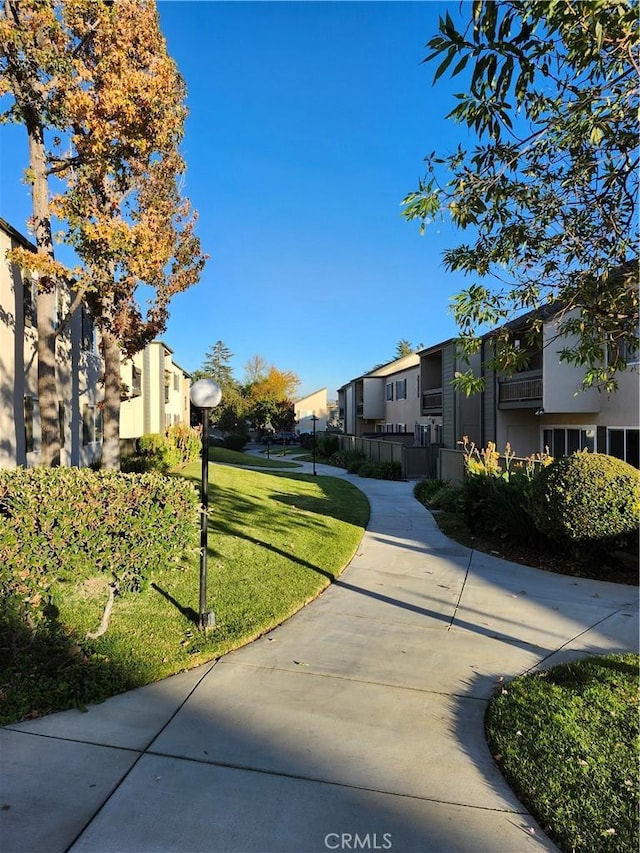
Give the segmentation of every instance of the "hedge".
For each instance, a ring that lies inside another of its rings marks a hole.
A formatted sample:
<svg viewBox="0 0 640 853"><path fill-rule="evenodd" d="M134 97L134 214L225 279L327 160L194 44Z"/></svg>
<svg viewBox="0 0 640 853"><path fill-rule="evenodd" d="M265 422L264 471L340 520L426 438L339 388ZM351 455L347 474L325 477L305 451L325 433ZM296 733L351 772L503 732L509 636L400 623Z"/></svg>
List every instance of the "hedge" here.
<svg viewBox="0 0 640 853"><path fill-rule="evenodd" d="M541 472L534 482L533 493L533 513L538 530L561 544L585 546L607 546L623 540L637 532L640 506L640 473L628 463L611 456L594 453L579 452L556 460Z"/></svg>
<svg viewBox="0 0 640 853"><path fill-rule="evenodd" d="M184 479L168 478L153 473L135 474L72 468L0 469L0 594L3 607L32 622L37 622L45 612L49 587L54 580L85 579L100 572L109 573L118 592L142 590L152 568L179 561L186 547L197 546L199 500L193 485Z"/></svg>

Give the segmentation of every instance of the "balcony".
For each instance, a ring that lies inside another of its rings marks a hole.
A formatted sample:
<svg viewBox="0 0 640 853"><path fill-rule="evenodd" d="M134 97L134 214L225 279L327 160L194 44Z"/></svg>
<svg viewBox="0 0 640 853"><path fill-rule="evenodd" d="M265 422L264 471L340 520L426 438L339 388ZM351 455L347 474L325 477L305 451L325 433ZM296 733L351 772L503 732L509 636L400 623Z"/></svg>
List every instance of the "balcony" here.
<svg viewBox="0 0 640 853"><path fill-rule="evenodd" d="M542 405L543 385L542 371L523 373L511 378L499 381L499 388L498 403L501 408L530 408Z"/></svg>
<svg viewBox="0 0 640 853"><path fill-rule="evenodd" d="M443 393L442 388L432 388L423 392L422 397L422 414L442 414Z"/></svg>

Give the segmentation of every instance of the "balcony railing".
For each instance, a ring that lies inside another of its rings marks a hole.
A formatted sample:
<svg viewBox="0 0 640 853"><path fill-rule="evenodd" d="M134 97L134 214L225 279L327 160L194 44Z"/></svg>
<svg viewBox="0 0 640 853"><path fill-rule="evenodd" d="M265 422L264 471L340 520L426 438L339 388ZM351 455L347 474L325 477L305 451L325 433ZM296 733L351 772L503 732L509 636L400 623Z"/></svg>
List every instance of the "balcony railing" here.
<svg viewBox="0 0 640 853"><path fill-rule="evenodd" d="M529 402L534 403L542 400L543 388L543 383L542 374L532 376L515 378L504 380L499 383L499 403L524 403Z"/></svg>
<svg viewBox="0 0 640 853"><path fill-rule="evenodd" d="M443 396L442 388L438 388L434 389L429 389L422 393L422 408L423 414L433 410L442 410Z"/></svg>

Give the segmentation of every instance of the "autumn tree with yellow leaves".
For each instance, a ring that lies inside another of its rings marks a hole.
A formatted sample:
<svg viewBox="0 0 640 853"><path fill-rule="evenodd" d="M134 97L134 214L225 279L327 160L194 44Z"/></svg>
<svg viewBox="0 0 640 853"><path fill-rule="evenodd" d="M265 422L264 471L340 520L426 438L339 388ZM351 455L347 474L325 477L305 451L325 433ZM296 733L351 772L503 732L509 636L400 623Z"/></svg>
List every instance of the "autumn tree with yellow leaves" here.
<svg viewBox="0 0 640 853"><path fill-rule="evenodd" d="M39 255L46 256L48 277L40 270L40 299L61 282L72 278L53 262L50 217L52 211L65 223L65 238L83 264L73 274L74 304L85 299L99 328L105 368L103 468L119 468L120 354L132 355L165 329L170 298L197 282L205 260L194 230L196 218L181 191L185 165L179 151L186 116L184 85L161 34L155 3L144 0L121 0L116 4L79 0L47 3L6 1L0 28L0 61L13 70L7 89L14 97L13 117L25 121L30 141L32 133L24 117L28 112L18 84L30 72L36 81L44 77L47 100L38 100L40 132L49 129L61 132L61 145L45 153L44 170L30 162L34 191L34 228ZM57 437L43 429L43 464L55 463ZM38 383L43 425L52 401L57 414L55 383L43 394ZM64 182L64 189L49 202L47 176L53 173ZM148 308L143 316L136 295L143 285ZM39 344L39 354L52 341L55 354L55 334ZM43 58L39 46L50 33L51 37ZM9 47L17 42L20 46L19 63ZM36 184L40 206L36 213ZM37 224L45 222L40 236Z"/></svg>

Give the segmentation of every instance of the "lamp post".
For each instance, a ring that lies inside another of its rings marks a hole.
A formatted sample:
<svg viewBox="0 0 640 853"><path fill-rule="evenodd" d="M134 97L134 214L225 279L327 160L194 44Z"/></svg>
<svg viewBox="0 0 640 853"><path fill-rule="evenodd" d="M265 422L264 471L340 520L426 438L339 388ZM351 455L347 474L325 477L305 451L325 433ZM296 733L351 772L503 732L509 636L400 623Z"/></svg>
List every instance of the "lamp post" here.
<svg viewBox="0 0 640 853"><path fill-rule="evenodd" d="M311 417L312 425L312 429L313 441L312 445L313 467L313 475L316 476L317 475L316 468L316 425L318 418L314 412Z"/></svg>
<svg viewBox="0 0 640 853"><path fill-rule="evenodd" d="M190 391L190 398L193 405L202 410L202 466L201 489L201 526L200 549L200 579L199 602L199 626L202 631L215 627L215 615L213 611L206 611L207 584L207 543L208 521L208 489L209 423L210 410L220 403L222 395L221 389L214 381L207 379L200 379L192 385Z"/></svg>

